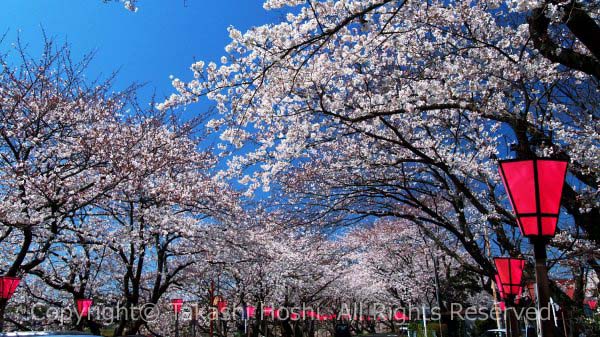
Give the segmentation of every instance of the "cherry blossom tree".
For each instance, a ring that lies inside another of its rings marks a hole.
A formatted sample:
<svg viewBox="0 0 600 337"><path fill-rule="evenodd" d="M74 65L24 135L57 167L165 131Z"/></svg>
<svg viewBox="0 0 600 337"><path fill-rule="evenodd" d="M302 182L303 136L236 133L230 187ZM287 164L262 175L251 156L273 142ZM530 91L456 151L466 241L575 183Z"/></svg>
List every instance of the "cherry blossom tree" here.
<svg viewBox="0 0 600 337"><path fill-rule="evenodd" d="M129 181L121 188L115 189L105 202L98 204L98 216L109 218L107 229L114 241L106 243L118 258L123 274L121 285L123 289L124 303L127 307L148 304L157 304L162 295L172 286L181 282L187 269L197 262L195 256L204 252L206 247L197 243L207 239L202 229L209 224L205 219L222 220L236 210L236 199L234 193L229 193L226 187L211 178L209 173L215 162L207 152L197 151L197 145L183 129L170 131L155 118L144 118L143 122L137 123L128 129L127 142L130 146L126 147L123 153L128 159L123 170L128 171ZM133 334L137 332L144 321L141 319L133 322L121 321L115 333Z"/></svg>
<svg viewBox="0 0 600 337"><path fill-rule="evenodd" d="M82 75L89 58L80 64L71 62L67 47L56 48L48 41L42 60L29 59L24 49L16 50L22 57L20 67L14 68L4 57L0 85L2 96L1 155L2 195L0 212L1 230L0 242L1 270L5 275L40 278L52 291L29 292L30 296L51 304L72 306L78 298L91 297L106 305L120 305L128 309L150 304L158 304L162 295L185 279L187 270L198 263L196 257L207 249L197 243L207 241L207 228L223 223L232 223L233 217L244 213L236 193L212 176L216 161L209 148L201 152L202 134L195 131L196 119L181 123L177 116L141 108L127 97L133 94L133 87L122 93L111 93L111 82L85 83ZM122 315L115 330L116 335L136 333L145 322L144 318ZM90 319L83 322L97 332L104 322ZM7 302L3 299L0 303L0 323Z"/></svg>
<svg viewBox="0 0 600 337"><path fill-rule="evenodd" d="M449 256L445 256L442 250L438 250L417 227L407 221L399 222L383 220L369 228L359 228L352 231L342 239L345 247L353 252L352 259L358 262L352 266L357 270L347 274L351 279L347 280L350 294L358 294L365 300L374 300L380 303L393 302L388 304L393 304L405 306L427 303L432 306L436 305L435 298L434 259L447 260L449 264L443 263L438 273L449 278L453 273L460 272L460 264L451 262ZM452 246L452 242L446 242L447 246ZM455 248L460 249L460 245L454 244ZM446 277L439 282L446 283ZM463 254L463 258L469 258Z"/></svg>
<svg viewBox="0 0 600 337"><path fill-rule="evenodd" d="M451 303L467 306L475 304L468 299L483 292L485 284L477 274L464 270L463 266L470 258L457 240L453 240L451 235L437 233L436 238L453 251L453 255L447 254L425 234L423 230L406 220L397 220L383 219L368 227L354 229L340 238L344 249L351 252L348 257L353 263L348 266L343 278L333 288L344 290L337 296L344 304L352 303L371 304L381 322L394 329L394 317L398 311L414 320L423 306L434 308L439 313L449 313ZM445 314L440 318L445 324L455 325L451 317Z"/></svg>
<svg viewBox="0 0 600 337"><path fill-rule="evenodd" d="M189 270L186 283L180 288L175 287L176 296L183 297L192 305L199 304L202 309L211 306L211 297L218 296L224 298L229 306L225 316L219 316L225 320L213 322L214 332L218 335L224 335L227 331L244 325L241 315L232 309L252 306L257 308L254 317L245 322L247 328L254 334L292 336L295 330L301 330L310 335L314 334L314 322L293 320L289 317L292 312L298 315L304 306L316 311L320 308L328 308L331 300L338 292L334 284L346 273L347 259L340 243L319 232L310 230L291 230L268 221L269 215L250 212L237 218L235 223L206 227L206 256L196 256L197 260L204 259L208 264L199 263ZM278 318L260 313L263 307L270 307L275 311L282 310L286 313ZM198 329L208 332L210 327L209 322L205 320L199 323ZM153 325L150 329L158 329L160 324Z"/></svg>
<svg viewBox="0 0 600 337"><path fill-rule="evenodd" d="M54 288L71 292L75 298L84 297L87 288L99 294L105 305L121 306L132 312L135 308L157 304L164 293L183 279L185 271L196 262L194 255L202 251L202 246L198 246L196 240L205 240L202 234L203 219L212 215L214 219L226 216L223 210L235 210L235 196L229 193L231 204L226 204L227 192L221 185L211 180L206 174L213 162L209 154L196 151L196 143L189 138L189 127L180 127L176 130L170 130L161 120L163 115L151 116L145 114L121 124L112 137L113 142L120 143L119 152L112 152L119 171L126 179L103 198L86 210L85 217L70 227L75 235L66 248L73 252L82 250L86 253L90 246L101 250L108 256L95 262L88 256L80 259L68 254L58 253L70 268L70 272L56 268L50 260L51 265L32 272L45 280ZM88 262L83 266L90 266L102 271L105 280L120 275L117 288L102 296L102 287L92 283L88 272L77 280L70 276L74 273L81 273L84 268L80 265L82 260ZM144 316L133 318L122 314L115 330L116 335L136 333L145 322ZM58 284L51 280L62 280Z"/></svg>
<svg viewBox="0 0 600 337"><path fill-rule="evenodd" d="M575 240L588 239L597 249L600 238L598 191L598 98L599 52L593 36L598 36L598 3L582 1L438 1L416 2L388 0L351 1L268 0L263 6L267 9L291 7L283 22L256 27L244 33L230 27L231 42L219 63L198 61L191 66L194 80L173 79L176 92L158 107L164 109L190 104L204 97L214 101L221 114L206 125L223 139L222 155L228 157L228 170L224 176L235 177L248 186L248 194L261 187L266 191L276 188L278 204L287 215L297 211L305 224L346 225L377 217L405 218L421 228L434 224L455 237L470 256L463 268L490 277L494 271L485 247L489 241L498 253L527 254L499 180L497 158L544 156L569 160L569 175L562 202L565 213L560 230ZM599 271L597 256L590 256L584 263Z"/></svg>
<svg viewBox="0 0 600 337"><path fill-rule="evenodd" d="M109 92L109 82L85 83L81 81L81 73L89 59L85 59L79 63L72 62L66 47L55 47L51 42L47 42L41 59L35 60L28 58L24 49L17 47L16 54L21 56L21 63L16 67L9 62L11 56L3 55L1 59L0 87L2 108L0 116L0 147L2 162L0 169L2 192L0 211L0 252L2 256L0 267L7 276L21 276L37 267L47 259L56 240L69 225L68 220L76 216L79 211L91 205L117 185L124 178L112 167L110 154L114 149L111 136L129 90L119 93ZM6 303L3 299L0 303L0 322Z"/></svg>
<svg viewBox="0 0 600 337"><path fill-rule="evenodd" d="M600 62L597 42L600 5L593 1L505 0L407 2L399 0L266 0L265 9L289 8L283 22L253 28L244 33L230 27L231 41L219 63L198 61L191 66L193 80L173 79L176 92L154 109L140 108L131 98L135 87L114 93L110 82L86 82L82 75L89 58L74 64L67 50L48 43L41 60L31 60L22 48L15 51L21 59L16 68L7 54L0 57L0 177L0 272L12 276L27 276L7 316L11 324L22 329L32 324L13 309L35 298L47 308L73 306L75 298L92 297L103 304L131 309L145 305L168 307L168 296L181 296L210 308L211 288L233 304L289 308L305 304L335 314L343 303L377 301L390 306L435 303L435 271L446 302L459 300L490 287L494 269L490 253L528 256L497 172L497 158L545 156L570 160L559 233L551 244L551 261L560 266L553 274L565 273L578 280L574 308L584 299L587 267L600 274L598 250L600 241L598 190L598 85ZM292 336L296 329L314 337L316 327L313 321L258 319L253 322L253 334ZM147 322L144 316L117 320L114 335L139 333L170 334L169 317ZM174 109L205 98L215 102L219 114L206 123L209 135L198 129L205 116L184 123ZM228 185L244 184L247 198L260 189L271 194L249 203ZM105 322L91 318L83 323L96 332ZM222 140L215 149L205 146L216 134ZM0 299L0 328L4 321L6 301ZM128 10L136 11L136 1L121 1ZM228 325L218 323L217 334L226 335Z"/></svg>

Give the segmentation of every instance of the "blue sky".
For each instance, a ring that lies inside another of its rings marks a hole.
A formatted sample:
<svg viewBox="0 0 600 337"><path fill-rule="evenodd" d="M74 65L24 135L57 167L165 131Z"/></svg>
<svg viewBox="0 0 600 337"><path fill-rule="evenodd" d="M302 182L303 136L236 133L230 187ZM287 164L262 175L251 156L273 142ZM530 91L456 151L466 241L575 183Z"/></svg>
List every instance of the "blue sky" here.
<svg viewBox="0 0 600 337"><path fill-rule="evenodd" d="M224 47L229 41L227 27L232 25L243 31L251 27L277 21L281 14L276 12L268 12L263 9L261 0L187 0L184 7L184 0L140 0L138 13L128 12L119 2L104 3L100 0L2 0L2 8L0 12L0 32L8 33L0 49L4 53L15 40L18 31L23 42L28 44L32 55L36 56L42 45L42 26L47 35L59 41L69 41L74 58L94 50L96 54L87 76L93 77L119 70L116 87L121 89L131 82L148 83L141 93L141 100L148 99L155 90L158 99L172 93L169 74L184 79L191 77L189 67L194 60L217 61L224 52Z"/></svg>
<svg viewBox="0 0 600 337"><path fill-rule="evenodd" d="M40 54L43 46L43 31L57 42L68 42L75 61L87 53L94 52L95 56L85 75L91 79L106 77L118 69L118 73L114 86L116 91L123 89L134 82L146 84L138 92L139 104L149 103L153 93L158 101L174 92L169 75L186 80L193 78L190 66L195 60L214 61L219 63L220 57L225 54L224 48L230 41L227 29L231 25L244 32L251 27L280 21L282 11L266 11L262 8L263 0L186 0L184 6L184 0L140 0L138 4L139 10L133 13L125 9L122 3L116 1L105 3L101 0L1 0L2 4L0 11L0 34L6 33L0 52L8 51L19 35L22 42L28 45L28 53L35 58ZM187 108L183 116L184 120L206 112L214 104L206 99ZM209 138L204 145L212 143L216 138ZM224 168L224 162L217 168ZM261 197L268 195L258 192Z"/></svg>

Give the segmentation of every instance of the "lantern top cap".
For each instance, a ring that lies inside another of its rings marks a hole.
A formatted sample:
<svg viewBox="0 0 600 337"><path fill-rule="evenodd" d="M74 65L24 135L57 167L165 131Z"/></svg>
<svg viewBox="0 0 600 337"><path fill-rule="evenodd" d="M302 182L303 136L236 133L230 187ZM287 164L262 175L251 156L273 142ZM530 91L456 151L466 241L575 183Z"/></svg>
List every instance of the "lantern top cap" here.
<svg viewBox="0 0 600 337"><path fill-rule="evenodd" d="M522 158L502 159L497 161L500 163L511 162L532 161L551 161L566 162L570 162L566 159L563 159L547 157L534 157L532 158Z"/></svg>
<svg viewBox="0 0 600 337"><path fill-rule="evenodd" d="M518 261L527 262L527 259L526 259L522 257L495 257L493 258L494 262L497 261L513 261L517 262Z"/></svg>
<svg viewBox="0 0 600 337"><path fill-rule="evenodd" d="M492 259L497 260L522 260L526 261L526 259L522 257L515 257L505 256L501 256L499 257L495 257Z"/></svg>

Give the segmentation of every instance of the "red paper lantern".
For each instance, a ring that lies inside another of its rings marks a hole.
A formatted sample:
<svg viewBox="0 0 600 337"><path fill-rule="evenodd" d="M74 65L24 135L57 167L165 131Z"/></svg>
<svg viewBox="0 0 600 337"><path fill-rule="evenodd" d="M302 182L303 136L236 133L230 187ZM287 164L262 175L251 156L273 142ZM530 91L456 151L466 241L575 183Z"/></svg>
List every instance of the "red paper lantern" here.
<svg viewBox="0 0 600 337"><path fill-rule="evenodd" d="M77 299L76 302L77 306L77 310L80 316L82 317L86 317L89 315L89 311L93 303L93 299Z"/></svg>
<svg viewBox="0 0 600 337"><path fill-rule="evenodd" d="M0 298L8 300L12 297L21 279L17 277L4 276L0 276Z"/></svg>
<svg viewBox="0 0 600 337"><path fill-rule="evenodd" d="M410 319L401 311L397 311L396 313L395 311L394 317L393 315L394 320L401 321L406 321Z"/></svg>
<svg viewBox="0 0 600 337"><path fill-rule="evenodd" d="M530 160L506 160L499 163L500 172L505 188L508 193L511 204L516 215L518 224L523 235L530 238L543 237L554 237L559 215L562 193L567 170L567 162L563 160L547 159L532 159Z"/></svg>
<svg viewBox="0 0 600 337"><path fill-rule="evenodd" d="M175 299L171 299L171 303L174 313L178 314L181 312L184 301L182 300L184 299L176 298Z"/></svg>
<svg viewBox="0 0 600 337"><path fill-rule="evenodd" d="M272 307L268 306L269 307L263 307L263 315L267 317L269 317L273 314L273 310L274 311Z"/></svg>
<svg viewBox="0 0 600 337"><path fill-rule="evenodd" d="M598 305L598 301L596 300L589 299L588 301L587 299L587 304L590 308L590 309L594 311L596 310Z"/></svg>
<svg viewBox="0 0 600 337"><path fill-rule="evenodd" d="M502 298L515 297L521 293L523 288L521 284L522 280L523 272L525 265L525 259L513 258L497 257L499 258L494 258L494 260L498 274L499 284L502 290L500 291Z"/></svg>
<svg viewBox="0 0 600 337"><path fill-rule="evenodd" d="M297 313L291 313L290 315L290 319L293 320L298 320L300 317L301 316Z"/></svg>
<svg viewBox="0 0 600 337"><path fill-rule="evenodd" d="M223 313L227 307L228 303L226 300L221 299L218 303L217 301L217 309L219 313Z"/></svg>
<svg viewBox="0 0 600 337"><path fill-rule="evenodd" d="M256 307L252 306L247 306L246 309L246 317L251 318L251 317L255 317Z"/></svg>

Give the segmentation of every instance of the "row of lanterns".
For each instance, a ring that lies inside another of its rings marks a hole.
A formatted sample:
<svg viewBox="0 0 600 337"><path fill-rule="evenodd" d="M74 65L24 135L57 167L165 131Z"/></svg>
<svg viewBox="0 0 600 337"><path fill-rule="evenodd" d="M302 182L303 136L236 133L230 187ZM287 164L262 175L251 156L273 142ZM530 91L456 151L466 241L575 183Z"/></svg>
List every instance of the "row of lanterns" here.
<svg viewBox="0 0 600 337"><path fill-rule="evenodd" d="M289 317L292 320L297 320L307 318L322 321L334 320L339 317L335 314L320 314L311 310L307 310L299 312L300 313L294 312L289 313L287 310L282 315L281 310L276 310L271 307L263 307L263 315L266 317L273 317L276 319ZM246 306L246 317L251 318L256 316L256 307L252 306ZM399 311L394 314L393 319L396 320L408 320L408 316ZM339 318L343 320L352 320L354 316L347 314L342 314ZM371 316L361 316L356 318L361 321L371 321ZM380 316L378 319L382 319Z"/></svg>
<svg viewBox="0 0 600 337"><path fill-rule="evenodd" d="M534 249L537 292L537 307L539 316L541 309L550 305L550 293L546 262L546 245L555 234L559 216L560 206L567 170L567 161L551 159L535 158L526 160L507 160L499 162L499 171L522 235L528 238ZM495 258L494 262L497 270L496 281L501 297L510 305L514 305L516 297L522 293L522 278L526 260L519 258ZM554 337L554 328L549 317L543 320L539 319L540 335L546 337ZM510 336L518 336L520 332L516 318L510 316L507 328Z"/></svg>
<svg viewBox="0 0 600 337"><path fill-rule="evenodd" d="M315 319L320 321L335 320L338 316L335 314L327 314L323 315L311 310L306 310L299 313L286 311L285 313L280 309L275 309L269 306L263 307L263 317L272 317L276 319L288 317L292 320L297 320L303 318ZM179 314L183 307L184 300L179 298L171 299L171 305L175 314ZM256 306L245 306L245 314L244 318L252 318L256 317ZM216 305L218 313L223 313L227 306L227 301L223 300L219 300ZM399 311L394 314L393 319L396 320L408 320L408 317L403 312ZM340 319L352 320L352 316L348 314L340 315ZM367 321L371 320L371 316L360 316L357 320L365 320Z"/></svg>
<svg viewBox="0 0 600 337"><path fill-rule="evenodd" d="M499 169L503 184L508 194L519 227L523 236L527 237L534 248L538 310L549 305L549 288L546 261L546 245L555 234L559 216L563 188L567 170L567 162L562 160L535 158L527 160L510 160L500 161ZM500 291L500 295L511 304L522 291L522 279L525 259L507 257L494 259L497 272L496 280ZM0 276L1 299L8 299L12 296L20 281L18 277ZM81 299L76 302L78 310L82 316L86 316L92 303L91 299ZM551 320L544 320L541 325L542 336L547 337L554 336ZM183 303L183 299L173 299L171 303L178 318ZM267 306L264 314L268 316L272 315L276 316L280 313ZM227 305L224 301L217 304L219 312ZM320 315L312 318L326 320L332 317ZM257 309L248 306L247 316L251 316L251 312ZM597 302L588 301L590 307L596 306ZM310 312L303 312L302 315L310 315Z"/></svg>
<svg viewBox="0 0 600 337"><path fill-rule="evenodd" d="M9 300L14 294L22 278L17 277L5 276L0 276L0 299ZM82 317L87 317L89 313L89 310L93 302L93 299L77 299L76 301L78 314Z"/></svg>

